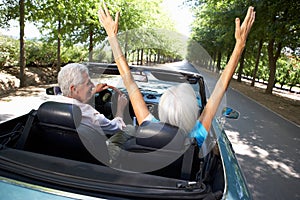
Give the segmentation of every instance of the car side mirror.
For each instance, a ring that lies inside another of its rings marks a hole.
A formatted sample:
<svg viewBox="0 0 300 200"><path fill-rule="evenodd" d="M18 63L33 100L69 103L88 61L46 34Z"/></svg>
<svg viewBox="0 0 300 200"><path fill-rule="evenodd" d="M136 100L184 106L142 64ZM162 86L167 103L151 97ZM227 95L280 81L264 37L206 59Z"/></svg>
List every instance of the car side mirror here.
<svg viewBox="0 0 300 200"><path fill-rule="evenodd" d="M51 87L50 87L46 89L46 94L49 95L61 95L62 93L61 89L59 88L61 87L55 86Z"/></svg>
<svg viewBox="0 0 300 200"><path fill-rule="evenodd" d="M225 107L224 109L223 107L222 114L222 115L226 117L226 118L233 119L238 119L240 114L239 113L239 112L229 107Z"/></svg>

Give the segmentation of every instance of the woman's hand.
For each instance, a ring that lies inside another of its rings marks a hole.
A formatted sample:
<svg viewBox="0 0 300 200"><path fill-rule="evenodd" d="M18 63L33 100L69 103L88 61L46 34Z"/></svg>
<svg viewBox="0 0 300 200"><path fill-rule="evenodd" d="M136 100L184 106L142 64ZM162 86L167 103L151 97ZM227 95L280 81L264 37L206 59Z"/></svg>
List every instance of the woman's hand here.
<svg viewBox="0 0 300 200"><path fill-rule="evenodd" d="M115 17L115 21L114 22L105 3L103 3L103 8L100 6L98 13L99 20L101 24L102 24L106 31L108 36L111 37L117 36L118 30L119 12L117 12ZM104 8L104 10L102 9Z"/></svg>
<svg viewBox="0 0 300 200"><path fill-rule="evenodd" d="M118 98L117 109L116 116L119 117L123 118L125 107L127 106L128 102L128 100L125 94L119 94Z"/></svg>
<svg viewBox="0 0 300 200"><path fill-rule="evenodd" d="M238 18L236 18L235 22L236 26L235 35L237 45L238 44L240 44L244 46L246 42L247 37L255 20L255 16L254 7L250 6L248 9L247 15L246 16L241 26L240 23L240 19Z"/></svg>

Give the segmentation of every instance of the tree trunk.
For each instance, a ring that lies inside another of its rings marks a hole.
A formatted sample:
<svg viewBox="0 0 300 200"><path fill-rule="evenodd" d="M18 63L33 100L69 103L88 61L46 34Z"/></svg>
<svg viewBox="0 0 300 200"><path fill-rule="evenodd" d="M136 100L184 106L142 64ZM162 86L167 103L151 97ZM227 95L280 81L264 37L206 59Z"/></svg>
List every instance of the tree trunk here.
<svg viewBox="0 0 300 200"><path fill-rule="evenodd" d="M147 64L150 64L151 62L151 50L149 49L148 48L146 60Z"/></svg>
<svg viewBox="0 0 300 200"><path fill-rule="evenodd" d="M238 75L237 82L241 82L244 65L245 57L246 47L242 53L240 60L240 64L238 70Z"/></svg>
<svg viewBox="0 0 300 200"><path fill-rule="evenodd" d="M282 44L280 43L279 42L274 56L274 51L275 39L270 39L268 46L268 50L269 64L269 77L267 87L265 93L270 94L272 94L273 88L275 84L276 66L277 61L280 55L282 47Z"/></svg>
<svg viewBox="0 0 300 200"><path fill-rule="evenodd" d="M263 44L263 40L261 39L259 42L258 50L255 64L255 68L253 74L252 83L251 81L251 86L254 87L255 85L255 81L258 69L260 57L261 52Z"/></svg>
<svg viewBox="0 0 300 200"><path fill-rule="evenodd" d="M227 56L226 63L228 63L230 59L231 55L231 52L229 52Z"/></svg>
<svg viewBox="0 0 300 200"><path fill-rule="evenodd" d="M214 61L215 60L211 59L209 61L208 69L210 70L214 68Z"/></svg>
<svg viewBox="0 0 300 200"><path fill-rule="evenodd" d="M221 69L221 61L222 55L220 51L218 51L217 54L217 71L219 72Z"/></svg>
<svg viewBox="0 0 300 200"><path fill-rule="evenodd" d="M61 49L61 20L59 20L58 23L58 35L57 40L58 38L57 47L57 64L56 69L58 73L60 71L61 63L61 59L60 57L61 51L60 47Z"/></svg>
<svg viewBox="0 0 300 200"><path fill-rule="evenodd" d="M144 49L141 49L141 58L140 65L143 65L143 61Z"/></svg>
<svg viewBox="0 0 300 200"><path fill-rule="evenodd" d="M127 60L128 55L127 51L128 53L128 34L126 31L125 36L125 41L124 54L125 59Z"/></svg>
<svg viewBox="0 0 300 200"><path fill-rule="evenodd" d="M93 29L94 28L90 27L89 34L89 62L93 62Z"/></svg>
<svg viewBox="0 0 300 200"><path fill-rule="evenodd" d="M137 63L136 61L137 65L139 65L139 53L140 51L141 50L137 49Z"/></svg>
<svg viewBox="0 0 300 200"><path fill-rule="evenodd" d="M20 6L20 57L19 62L20 68L20 72L19 76L20 80L20 87L24 87L25 85L25 64L26 66L25 59L25 43L24 38L25 20L25 9L24 0L20 0L19 2Z"/></svg>

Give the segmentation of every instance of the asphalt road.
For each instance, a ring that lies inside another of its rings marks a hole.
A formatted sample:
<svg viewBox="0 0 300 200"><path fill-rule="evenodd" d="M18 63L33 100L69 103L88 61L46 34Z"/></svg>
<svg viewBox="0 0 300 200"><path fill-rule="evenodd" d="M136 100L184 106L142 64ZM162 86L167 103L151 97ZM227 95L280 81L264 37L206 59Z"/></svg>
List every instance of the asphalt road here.
<svg viewBox="0 0 300 200"><path fill-rule="evenodd" d="M237 120L228 120L225 124L225 130L232 143L240 164L243 170L254 199L300 199L300 137L300 128L259 104L238 92L232 89L229 89L226 96L227 100L227 105L237 109L240 113L240 118Z"/></svg>
<svg viewBox="0 0 300 200"><path fill-rule="evenodd" d="M227 119L224 125L224 128L232 144L237 156L240 165L244 173L250 190L255 200L264 200L268 199L277 200L300 199L300 128L292 122L286 120L270 110L233 89L229 88L226 93L226 95L223 99L221 107L225 105L233 108L239 112L240 116L238 120L233 120ZM207 88L211 92L216 82L216 77L211 73L204 71L200 72L205 76L205 80L208 84ZM186 64L180 69L188 69L192 67Z"/></svg>

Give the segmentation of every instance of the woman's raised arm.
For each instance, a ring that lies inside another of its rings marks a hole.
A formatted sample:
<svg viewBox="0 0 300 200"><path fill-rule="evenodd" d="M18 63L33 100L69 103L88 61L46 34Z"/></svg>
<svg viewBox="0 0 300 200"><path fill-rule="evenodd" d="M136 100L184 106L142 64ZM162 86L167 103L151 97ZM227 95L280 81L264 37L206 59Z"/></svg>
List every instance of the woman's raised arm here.
<svg viewBox="0 0 300 200"><path fill-rule="evenodd" d="M116 14L115 20L113 20L105 3L100 8L98 14L100 22L104 27L108 36L108 39L112 49L116 63L124 84L126 88L135 114L138 122L140 125L144 120L150 113L148 109L141 93L131 74L127 61L123 54L117 38L118 26L119 17L119 13Z"/></svg>
<svg viewBox="0 0 300 200"><path fill-rule="evenodd" d="M207 131L210 129L213 118L215 115L222 99L227 89L231 79L235 71L244 48L246 43L247 37L254 22L255 18L255 13L253 7L249 7L247 14L241 26L240 23L240 19L236 17L235 24L236 27L235 32L236 43L233 51L229 61L227 64L216 85L199 119Z"/></svg>

